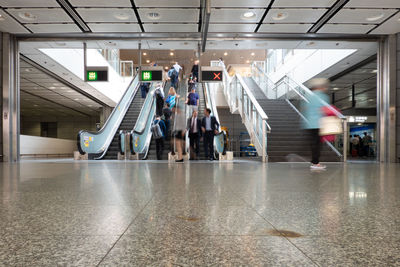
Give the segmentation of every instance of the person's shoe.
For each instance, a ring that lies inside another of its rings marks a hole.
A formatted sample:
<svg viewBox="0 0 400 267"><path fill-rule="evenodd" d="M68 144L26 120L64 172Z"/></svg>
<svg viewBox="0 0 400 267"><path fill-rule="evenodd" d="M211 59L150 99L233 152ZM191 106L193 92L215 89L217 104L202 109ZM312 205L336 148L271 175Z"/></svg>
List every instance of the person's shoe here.
<svg viewBox="0 0 400 267"><path fill-rule="evenodd" d="M325 165L317 164L312 164L310 167L310 169L317 170L325 170L326 168L326 166Z"/></svg>
<svg viewBox="0 0 400 267"><path fill-rule="evenodd" d="M210 158L209 161L214 161L214 159L212 158Z"/></svg>
<svg viewBox="0 0 400 267"><path fill-rule="evenodd" d="M179 163L180 162L184 162L184 159L180 159L182 160L175 160L175 162Z"/></svg>

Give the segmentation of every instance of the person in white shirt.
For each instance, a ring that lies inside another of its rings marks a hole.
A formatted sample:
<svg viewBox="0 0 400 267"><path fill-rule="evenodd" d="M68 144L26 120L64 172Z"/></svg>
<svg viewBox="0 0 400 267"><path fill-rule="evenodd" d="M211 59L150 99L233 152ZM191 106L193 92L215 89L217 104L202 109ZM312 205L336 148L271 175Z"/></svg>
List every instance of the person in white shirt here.
<svg viewBox="0 0 400 267"><path fill-rule="evenodd" d="M173 66L176 71L177 71L179 77L180 72L182 69L182 68L178 63L177 61Z"/></svg>
<svg viewBox="0 0 400 267"><path fill-rule="evenodd" d="M198 117L198 113L195 109L192 113L192 117L187 120L187 130L189 134L190 146L190 160L197 160L199 156L200 146L200 140L202 132L201 129L201 121Z"/></svg>

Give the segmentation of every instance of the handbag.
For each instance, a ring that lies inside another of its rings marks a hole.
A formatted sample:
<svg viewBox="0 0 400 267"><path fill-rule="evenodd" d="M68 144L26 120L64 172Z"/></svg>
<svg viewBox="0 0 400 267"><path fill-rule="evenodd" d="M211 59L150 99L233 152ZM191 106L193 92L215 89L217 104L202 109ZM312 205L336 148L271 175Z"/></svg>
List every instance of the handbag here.
<svg viewBox="0 0 400 267"><path fill-rule="evenodd" d="M343 133L342 120L335 116L325 116L320 119L319 122L320 127L319 134L321 136L336 135L341 134Z"/></svg>

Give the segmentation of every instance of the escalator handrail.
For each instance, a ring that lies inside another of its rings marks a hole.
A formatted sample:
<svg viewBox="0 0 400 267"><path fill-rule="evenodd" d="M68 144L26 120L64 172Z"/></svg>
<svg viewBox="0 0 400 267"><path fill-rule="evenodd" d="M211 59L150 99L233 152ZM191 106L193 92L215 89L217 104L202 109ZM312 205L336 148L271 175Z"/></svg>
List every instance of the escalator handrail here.
<svg viewBox="0 0 400 267"><path fill-rule="evenodd" d="M92 131L80 130L77 136L77 142L78 150L83 156L86 152L82 149L81 144L81 137L83 133L87 133L92 135L97 136L103 133L108 126L109 128L109 123L117 111L121 104L121 103L127 95L130 87L134 85L135 81L137 84L134 89L130 98L131 98L120 115L126 116L125 115L138 90L140 83L138 80L139 75L135 75L129 84L129 85L120 99L118 103L114 108L110 115L108 117L102 128L98 131L96 132ZM107 140L108 144L106 144L107 148L100 152L102 154L97 158L99 159L103 157L107 151L110 144L112 140L112 138L109 139L111 140ZM113 136L116 135L114 131Z"/></svg>
<svg viewBox="0 0 400 267"><path fill-rule="evenodd" d="M141 115L144 114L146 114L145 120L143 121L147 122L151 113L152 112L147 112L145 113L145 108L149 107L146 105L147 97L142 107L138 117L137 122L136 122L132 132L139 135L143 134L146 128L146 124L144 125L142 129L138 130L136 129L136 125L138 125L139 119L142 120ZM153 83L149 91L148 96L152 98L150 104L149 103L150 108L147 109L151 110L156 100L155 94L155 90L152 90L153 86L154 88L154 83ZM164 81L162 84L162 88L164 88Z"/></svg>

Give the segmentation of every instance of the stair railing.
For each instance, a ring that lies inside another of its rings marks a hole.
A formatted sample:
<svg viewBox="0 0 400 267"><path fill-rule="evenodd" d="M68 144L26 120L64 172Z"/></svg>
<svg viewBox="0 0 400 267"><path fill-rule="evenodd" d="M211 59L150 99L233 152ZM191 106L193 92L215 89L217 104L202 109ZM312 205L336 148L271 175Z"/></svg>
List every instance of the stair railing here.
<svg viewBox="0 0 400 267"><path fill-rule="evenodd" d="M288 75L286 75L276 83L271 80L267 74L262 71L259 67L253 64L252 67L252 72L253 78L269 99L285 99L295 111L299 114L301 118L307 122L307 120L300 110L302 110L301 105L309 101L310 98L317 99L321 104L321 106L327 107L333 114L342 120L343 132L339 139L334 146L331 142L325 140L325 142L343 161L347 161L348 133L347 117L328 103L319 97L316 97L314 93L309 88L298 82ZM339 151L342 147L342 152Z"/></svg>
<svg viewBox="0 0 400 267"><path fill-rule="evenodd" d="M239 113L241 116L244 124L257 151L258 155L262 157L263 162L268 161L267 146L267 134L271 132L271 128L267 121L268 117L241 76L237 73L231 78L224 68L223 89L224 93L229 106L232 113Z"/></svg>

